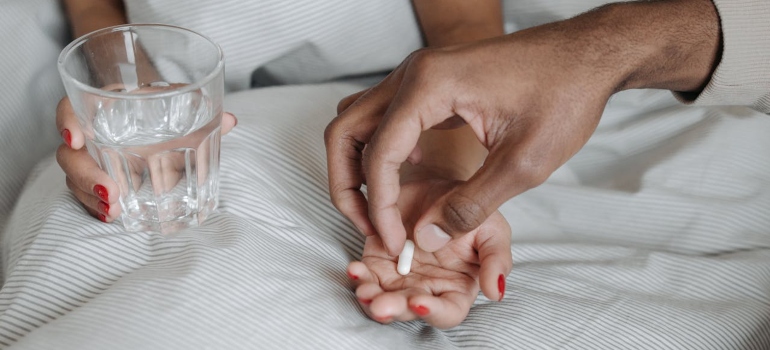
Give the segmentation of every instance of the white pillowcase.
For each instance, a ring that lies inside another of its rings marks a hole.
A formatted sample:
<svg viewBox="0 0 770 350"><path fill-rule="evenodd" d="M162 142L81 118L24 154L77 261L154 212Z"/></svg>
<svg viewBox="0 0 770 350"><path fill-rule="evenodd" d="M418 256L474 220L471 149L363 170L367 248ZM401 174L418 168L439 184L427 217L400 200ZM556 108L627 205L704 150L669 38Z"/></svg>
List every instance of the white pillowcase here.
<svg viewBox="0 0 770 350"><path fill-rule="evenodd" d="M284 83L316 83L340 77L383 71L394 68L411 52L421 47L420 31L409 0L383 0L361 1L354 0L296 1L269 0L253 1L228 0L214 1L152 0L126 0L127 9L131 23L164 23L190 28L210 37L222 46L226 57L226 77L228 89L232 91L248 88L255 70L269 63L271 76Z"/></svg>
<svg viewBox="0 0 770 350"><path fill-rule="evenodd" d="M50 154L61 139L57 134L54 120L56 104L64 94L56 66L56 59L68 36L59 1L54 0L5 0L0 3L0 41L2 45L0 52L0 76L4 80L0 87L0 230L4 225L8 214L15 202L30 169L46 154Z"/></svg>

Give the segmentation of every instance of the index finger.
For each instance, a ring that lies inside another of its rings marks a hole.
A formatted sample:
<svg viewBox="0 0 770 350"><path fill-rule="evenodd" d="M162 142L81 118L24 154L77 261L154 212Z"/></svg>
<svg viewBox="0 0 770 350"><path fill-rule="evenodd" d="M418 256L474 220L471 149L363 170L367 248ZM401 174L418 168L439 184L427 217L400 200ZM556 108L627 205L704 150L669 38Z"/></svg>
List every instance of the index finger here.
<svg viewBox="0 0 770 350"><path fill-rule="evenodd" d="M382 115L386 109L400 79L400 74L398 69L385 78L382 82L368 90L355 95L356 100L352 102L346 101L344 110L326 128L324 137L326 146L330 196L335 207L353 223L364 235L375 235L376 231L368 217L368 203L360 189L365 181L362 166L362 154L365 147L378 125Z"/></svg>
<svg viewBox="0 0 770 350"><path fill-rule="evenodd" d="M378 128L373 134L364 158L363 168L367 178L369 201L369 218L382 239L385 246L390 255L396 255L402 250L407 235L397 205L400 192L400 165L407 160L417 144L421 133L444 120L454 116L451 106L444 104L439 90L434 90L432 85L424 85L419 79L414 82L404 82L384 116Z"/></svg>
<svg viewBox="0 0 770 350"><path fill-rule="evenodd" d="M64 97L57 106L56 111L56 126L64 141L67 145L69 147L76 150L81 148L84 146L85 142L84 136L71 103L68 97Z"/></svg>

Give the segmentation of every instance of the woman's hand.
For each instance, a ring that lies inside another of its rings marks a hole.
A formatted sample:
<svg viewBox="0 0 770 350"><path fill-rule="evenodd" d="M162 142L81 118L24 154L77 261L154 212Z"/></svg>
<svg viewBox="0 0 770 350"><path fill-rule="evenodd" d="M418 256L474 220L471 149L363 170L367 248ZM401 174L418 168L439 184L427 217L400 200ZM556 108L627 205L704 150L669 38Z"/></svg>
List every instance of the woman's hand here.
<svg viewBox="0 0 770 350"><path fill-rule="evenodd" d="M107 173L100 169L98 164L91 156L85 147L85 137L68 98L63 98L57 108L57 128L60 132L64 142L57 150L57 161L66 174L66 183L75 196L83 205L89 214L104 222L110 222L119 217L121 210L119 202L120 192L118 185L109 177ZM221 131L224 136L238 123L234 115L225 112L222 120Z"/></svg>
<svg viewBox="0 0 770 350"><path fill-rule="evenodd" d="M461 323L466 317L480 289L487 298L496 301L502 300L505 289L505 279L512 268L510 244L511 231L509 225L499 212L495 212L475 230L446 244L432 254L416 246L410 274L403 276L396 272L398 257L389 256L378 235L368 236L365 243L362 260L351 262L348 267L348 274L356 290L356 296L367 314L379 322L408 321L421 318L431 325L440 328L451 328ZM409 176L415 180L407 180L402 183L398 206L408 232L412 232L419 215L439 198L449 192L459 182L440 179L432 175L424 174Z"/></svg>

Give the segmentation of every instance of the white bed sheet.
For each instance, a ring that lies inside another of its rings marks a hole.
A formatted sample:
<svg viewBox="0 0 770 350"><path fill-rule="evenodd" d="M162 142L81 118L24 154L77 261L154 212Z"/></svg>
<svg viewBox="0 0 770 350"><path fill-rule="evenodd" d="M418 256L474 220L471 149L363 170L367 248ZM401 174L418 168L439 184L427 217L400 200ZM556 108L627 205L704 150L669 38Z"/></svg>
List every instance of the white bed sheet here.
<svg viewBox="0 0 770 350"><path fill-rule="evenodd" d="M514 272L508 277L506 299L500 304L480 296L464 324L443 332L417 321L384 326L368 319L359 308L345 274L345 265L362 251L362 237L329 203L322 133L340 98L361 88L347 83L311 86L293 86L247 91L229 96L225 106L241 118L238 127L223 139L221 209L202 226L171 238L142 233L124 233L119 225L104 225L86 215L66 188L63 175L51 157L42 162L30 179L1 239L5 281L0 292L0 346L15 349L233 349L276 348L391 349L395 348L604 349L770 349L770 139L770 117L744 108L693 108L677 105L667 92L631 91L614 97L597 132L586 147L545 184L508 202L501 209L513 228Z"/></svg>

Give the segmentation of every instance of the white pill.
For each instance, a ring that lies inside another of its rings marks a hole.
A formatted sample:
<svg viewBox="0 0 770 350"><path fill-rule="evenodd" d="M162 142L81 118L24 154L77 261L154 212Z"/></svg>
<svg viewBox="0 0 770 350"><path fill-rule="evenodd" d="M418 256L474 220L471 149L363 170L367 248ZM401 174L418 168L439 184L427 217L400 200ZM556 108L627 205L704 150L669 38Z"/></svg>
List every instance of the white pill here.
<svg viewBox="0 0 770 350"><path fill-rule="evenodd" d="M398 273L402 275L406 275L410 273L415 247L413 241L409 240L406 240L403 250L399 256L397 268Z"/></svg>

